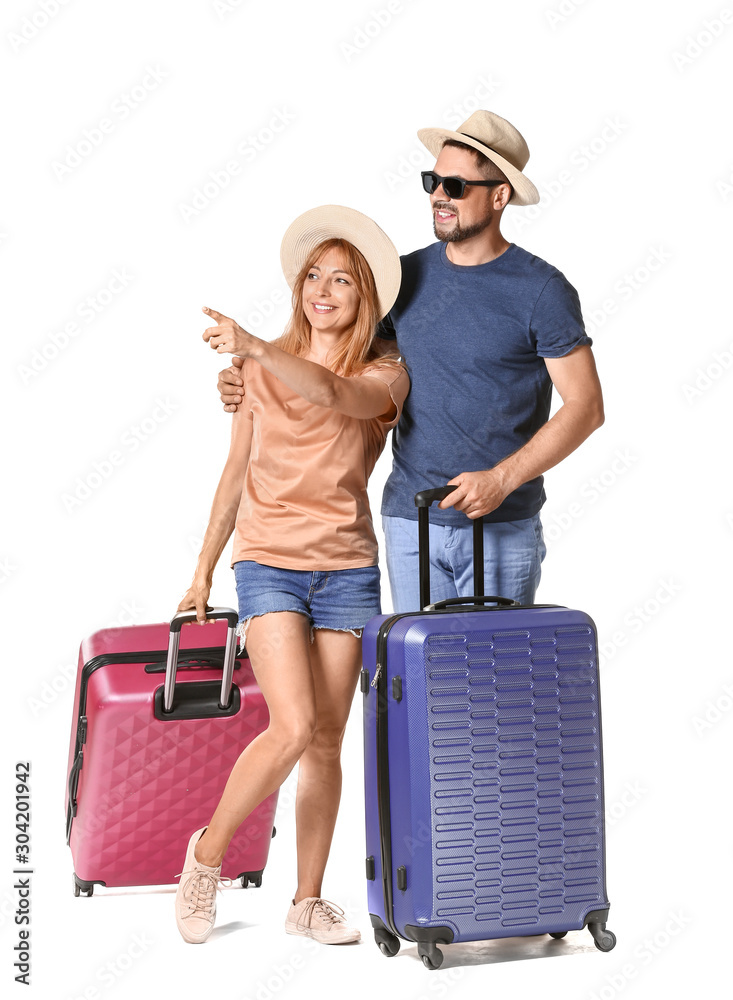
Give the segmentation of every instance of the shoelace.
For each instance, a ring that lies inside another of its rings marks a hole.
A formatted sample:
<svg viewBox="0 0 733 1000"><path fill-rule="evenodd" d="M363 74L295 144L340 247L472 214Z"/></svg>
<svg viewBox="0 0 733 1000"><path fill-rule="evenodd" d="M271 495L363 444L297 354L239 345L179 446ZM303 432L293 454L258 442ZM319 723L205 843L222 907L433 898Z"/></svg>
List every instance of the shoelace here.
<svg viewBox="0 0 733 1000"><path fill-rule="evenodd" d="M216 890L221 888L223 884L229 886L233 884L232 879L212 872L204 872L197 868L186 872L179 873L182 878L185 874L190 876L183 888L184 899L192 910L184 916L191 916L202 910L208 917L215 899Z"/></svg>
<svg viewBox="0 0 733 1000"><path fill-rule="evenodd" d="M344 922L345 911L330 901L320 898L315 898L306 905L298 921L297 925L299 929L306 929L311 927L314 912L317 908L320 914L332 924Z"/></svg>

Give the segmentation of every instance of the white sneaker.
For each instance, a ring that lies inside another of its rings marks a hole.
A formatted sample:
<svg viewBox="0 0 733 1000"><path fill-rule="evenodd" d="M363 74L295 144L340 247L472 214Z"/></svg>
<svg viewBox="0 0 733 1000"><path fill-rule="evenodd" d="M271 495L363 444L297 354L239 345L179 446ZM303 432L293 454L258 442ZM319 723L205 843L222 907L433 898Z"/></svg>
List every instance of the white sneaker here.
<svg viewBox="0 0 733 1000"><path fill-rule="evenodd" d="M286 918L285 929L288 934L310 937L321 943L330 944L348 943L360 940L361 936L358 929L347 926L343 909L328 901L317 897L307 897L297 904L293 902Z"/></svg>
<svg viewBox="0 0 733 1000"><path fill-rule="evenodd" d="M232 884L230 879L221 877L221 865L214 867L204 865L196 860L194 851L195 845L207 828L201 828L191 836L175 898L176 922L183 939L190 943L203 943L209 937L214 925L216 913L216 893L221 883Z"/></svg>

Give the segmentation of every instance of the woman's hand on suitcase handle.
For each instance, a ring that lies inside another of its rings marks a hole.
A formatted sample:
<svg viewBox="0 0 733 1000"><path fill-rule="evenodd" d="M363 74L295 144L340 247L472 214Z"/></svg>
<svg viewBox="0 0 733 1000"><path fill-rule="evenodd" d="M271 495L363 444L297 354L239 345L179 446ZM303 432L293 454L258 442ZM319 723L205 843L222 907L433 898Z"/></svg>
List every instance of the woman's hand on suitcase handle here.
<svg viewBox="0 0 733 1000"><path fill-rule="evenodd" d="M471 519L475 519L496 509L512 491L500 466L488 470L461 473L446 484L458 487L437 505L441 509L452 507L462 511Z"/></svg>
<svg viewBox="0 0 733 1000"><path fill-rule="evenodd" d="M182 599L177 608L177 612L186 611L196 609L197 622L202 625L207 622L206 613L208 599L210 595L211 585L206 581L199 581L194 579L193 583Z"/></svg>
<svg viewBox="0 0 733 1000"><path fill-rule="evenodd" d="M244 357L255 357L261 347L262 341L239 326L236 321L208 307L203 307L203 312L217 323L217 326L208 328L204 331L203 339L208 342L210 347L220 353L229 353Z"/></svg>
<svg viewBox="0 0 733 1000"><path fill-rule="evenodd" d="M245 359L234 356L232 360L232 366L219 372L217 387L226 412L235 412L243 400L244 392L244 386L241 369Z"/></svg>

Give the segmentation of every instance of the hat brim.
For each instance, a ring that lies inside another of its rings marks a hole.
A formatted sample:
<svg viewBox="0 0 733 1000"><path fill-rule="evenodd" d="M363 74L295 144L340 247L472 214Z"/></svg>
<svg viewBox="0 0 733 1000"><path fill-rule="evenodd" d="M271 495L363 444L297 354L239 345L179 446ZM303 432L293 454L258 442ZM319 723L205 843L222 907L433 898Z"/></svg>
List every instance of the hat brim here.
<svg viewBox="0 0 733 1000"><path fill-rule="evenodd" d="M401 266L398 252L390 239L372 219L356 210L336 205L326 205L309 210L294 220L283 237L280 254L282 268L288 284L292 289L299 274L309 256L318 245L328 239L339 238L346 240L361 252L371 269L376 285L380 320L390 311L398 294L401 282Z"/></svg>
<svg viewBox="0 0 733 1000"><path fill-rule="evenodd" d="M497 165L505 174L512 186L513 192L509 204L520 206L535 204L540 200L539 192L533 183L520 171L499 154L471 137L458 132L436 128L418 129L417 136L437 159L446 140L452 139L473 147Z"/></svg>

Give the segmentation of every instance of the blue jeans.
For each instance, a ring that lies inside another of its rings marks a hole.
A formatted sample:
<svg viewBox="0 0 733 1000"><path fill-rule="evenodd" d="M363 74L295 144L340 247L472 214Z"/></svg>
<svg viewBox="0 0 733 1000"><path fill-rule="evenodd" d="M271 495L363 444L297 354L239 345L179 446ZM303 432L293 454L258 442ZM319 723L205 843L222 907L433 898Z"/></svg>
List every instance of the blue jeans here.
<svg viewBox="0 0 733 1000"><path fill-rule="evenodd" d="M484 523L484 550L485 594L511 598L523 604L533 604L546 551L539 514L530 518L508 522ZM473 568L472 524L467 519L466 526L456 527L430 524L430 603L458 596L470 596L474 593ZM419 611L418 521L385 515L382 520L386 544L386 558L394 612Z"/></svg>

